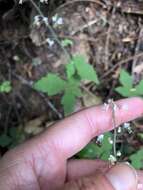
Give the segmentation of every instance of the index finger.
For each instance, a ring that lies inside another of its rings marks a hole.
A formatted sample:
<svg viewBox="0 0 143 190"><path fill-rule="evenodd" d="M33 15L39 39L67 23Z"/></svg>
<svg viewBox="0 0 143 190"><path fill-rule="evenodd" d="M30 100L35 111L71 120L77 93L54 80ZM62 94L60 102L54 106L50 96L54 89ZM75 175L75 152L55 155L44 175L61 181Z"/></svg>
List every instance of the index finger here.
<svg viewBox="0 0 143 190"><path fill-rule="evenodd" d="M47 146L52 143L53 150L57 150L56 155L61 155L63 159L67 159L71 157L78 152L86 145L89 143L92 138L105 132L113 129L114 128L111 108L105 110L103 105L100 106L94 107L93 107L86 109L71 116L65 119L53 126L48 130L40 136L41 142L45 142L40 146ZM115 108L115 113L116 127L121 124L128 121L133 120L143 114L143 100L140 98L128 98L130 99L125 99L115 102L117 106L116 110Z"/></svg>

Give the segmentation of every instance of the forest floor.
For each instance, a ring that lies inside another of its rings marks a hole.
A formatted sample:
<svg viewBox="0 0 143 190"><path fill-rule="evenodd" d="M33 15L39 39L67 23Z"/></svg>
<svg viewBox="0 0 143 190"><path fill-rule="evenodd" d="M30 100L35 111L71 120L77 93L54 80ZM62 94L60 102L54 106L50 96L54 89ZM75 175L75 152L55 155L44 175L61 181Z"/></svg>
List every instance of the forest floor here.
<svg viewBox="0 0 143 190"><path fill-rule="evenodd" d="M10 81L12 85L12 89L10 93L0 93L0 134L12 134L18 129L18 134L13 137L12 146L28 138L37 134L56 121L64 117L63 110L60 101L61 95L52 96L48 96L34 90L32 84L46 74L50 72L57 73L64 78L64 67L67 62L65 53L51 32L47 27L43 18L48 18L48 22L51 26L59 41L63 39L69 39L73 43L66 48L66 52L71 55L78 53L84 55L87 60L96 70L100 83L97 87L93 82L86 82L82 84L83 96L76 101L75 111L89 106L101 104L112 98L116 100L123 97L114 90L119 84L120 69L123 68L130 73L133 78L133 83L136 84L143 79L143 1L123 0L75 0L53 1L52 0L47 3L40 3L39 0L23 0L22 4L15 0L0 0L0 82L6 81ZM143 132L143 122L134 122L135 127L133 135L125 134L126 139L130 142L133 147L140 147L143 141L143 139L137 138L137 134ZM55 17L62 19L60 24L55 26L53 21ZM0 149L1 156L7 150L8 146L3 146ZM34 24L34 18L40 19L38 24ZM41 14L45 17L35 17Z"/></svg>

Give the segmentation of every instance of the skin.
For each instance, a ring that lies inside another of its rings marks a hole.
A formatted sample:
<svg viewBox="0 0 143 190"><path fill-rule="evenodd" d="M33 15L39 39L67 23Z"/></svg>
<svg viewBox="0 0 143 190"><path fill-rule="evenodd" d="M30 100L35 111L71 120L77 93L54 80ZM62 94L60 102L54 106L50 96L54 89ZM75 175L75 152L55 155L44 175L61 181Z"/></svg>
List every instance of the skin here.
<svg viewBox="0 0 143 190"><path fill-rule="evenodd" d="M0 161L0 189L5 190L56 190L64 186L64 184L73 180L79 179L81 177L88 176L94 174L99 170L105 172L109 170L109 163L104 162L99 160L94 161L90 160L68 160L85 146L96 136L113 129L112 113L112 109L105 110L103 105L96 107L92 107L79 112L67 118L52 126L46 131L38 136L27 142L6 153ZM143 115L143 100L139 98L131 98L122 100L116 102L117 108L115 112L116 124L119 125L125 122L130 121ZM143 172L139 170L138 177L140 182L143 182Z"/></svg>

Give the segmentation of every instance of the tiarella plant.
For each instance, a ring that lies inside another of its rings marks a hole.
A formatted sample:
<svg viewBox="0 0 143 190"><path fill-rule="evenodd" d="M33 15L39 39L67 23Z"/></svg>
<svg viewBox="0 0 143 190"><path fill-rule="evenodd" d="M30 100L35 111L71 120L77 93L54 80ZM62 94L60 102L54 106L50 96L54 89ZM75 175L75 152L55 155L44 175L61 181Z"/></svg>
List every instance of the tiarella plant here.
<svg viewBox="0 0 143 190"><path fill-rule="evenodd" d="M48 73L47 75L43 77L34 84L34 88L37 90L48 94L48 96L52 96L61 93L63 94L61 101L61 103L63 106L65 115L66 115L74 111L74 107L76 102L76 98L80 97L82 96L81 87L80 89L81 83L84 79L85 80L93 81L95 84L99 84L99 81L95 70L93 67L93 66L86 62L86 59L81 55L74 55L66 66L66 79L62 79L61 77L56 74L52 73Z"/></svg>
<svg viewBox="0 0 143 190"><path fill-rule="evenodd" d="M9 93L12 89L12 87L10 81L4 81L4 82L0 84L0 93Z"/></svg>
<svg viewBox="0 0 143 190"><path fill-rule="evenodd" d="M133 85L133 78L126 70L122 69L120 73L119 81L121 85L122 86L120 86L115 89L116 91L117 92L124 97L142 96L143 94L143 80L140 81L137 85Z"/></svg>

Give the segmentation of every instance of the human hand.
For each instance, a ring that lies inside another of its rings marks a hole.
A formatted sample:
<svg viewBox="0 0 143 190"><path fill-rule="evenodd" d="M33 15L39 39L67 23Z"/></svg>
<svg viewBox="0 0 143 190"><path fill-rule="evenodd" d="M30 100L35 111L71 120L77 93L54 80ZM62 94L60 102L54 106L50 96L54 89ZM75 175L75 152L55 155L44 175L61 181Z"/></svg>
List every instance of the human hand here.
<svg viewBox="0 0 143 190"><path fill-rule="evenodd" d="M125 164L118 164L110 168L108 163L98 160L67 160L70 158L84 147L94 137L112 129L113 129L112 118L112 109L104 110L102 105L97 107L88 108L65 119L56 124L43 133L29 141L6 153L0 161L0 190L56 190L60 189L65 190L99 190L103 189L110 190L132 190L143 189L141 185L143 182L143 172L141 171L136 172L132 167ZM125 122L135 119L143 114L143 100L139 98L131 98L122 100L116 102L118 108L115 112L116 123L119 125ZM137 189L138 182L140 184Z"/></svg>

